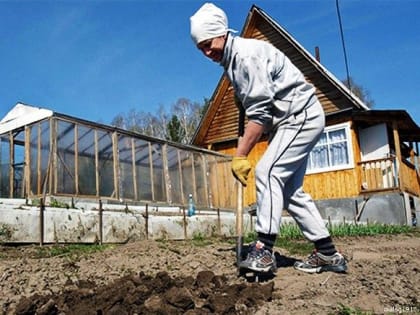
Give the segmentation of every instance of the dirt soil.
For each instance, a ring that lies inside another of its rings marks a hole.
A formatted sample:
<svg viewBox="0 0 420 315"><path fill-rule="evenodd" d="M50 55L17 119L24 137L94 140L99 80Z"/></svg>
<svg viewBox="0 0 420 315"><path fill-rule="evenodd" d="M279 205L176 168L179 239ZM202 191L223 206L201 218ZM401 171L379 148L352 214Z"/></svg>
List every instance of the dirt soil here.
<svg viewBox="0 0 420 315"><path fill-rule="evenodd" d="M64 255L48 258L36 258L40 246L0 246L0 314L75 314L79 315L100 314L247 314L350 314L349 310L358 310L375 314L420 314L420 232L413 235L383 236L356 238L340 238L335 240L337 246L349 259L349 270L347 274L322 273L318 274L306 274L293 269L293 262L304 257L299 255L291 255L282 248L275 248L279 261L279 269L275 277L253 282L253 278L238 277L235 265L235 244L216 240L209 245L197 246L185 241L140 241L111 247L104 251L81 255Z"/></svg>

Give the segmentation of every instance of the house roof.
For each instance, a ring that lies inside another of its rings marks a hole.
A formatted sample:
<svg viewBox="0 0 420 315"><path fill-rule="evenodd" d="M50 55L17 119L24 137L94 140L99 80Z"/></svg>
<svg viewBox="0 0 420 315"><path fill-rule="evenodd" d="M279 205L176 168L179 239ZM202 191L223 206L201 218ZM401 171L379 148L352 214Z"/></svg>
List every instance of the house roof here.
<svg viewBox="0 0 420 315"><path fill-rule="evenodd" d="M337 111L349 108L354 109L366 110L369 108L318 61L306 50L282 27L260 8L254 5L252 5L241 34L242 37L259 39L267 41L271 43L285 53L294 64L303 72L305 76L317 89L317 95L323 106L326 113ZM233 89L229 81L225 75L222 75L212 97L207 111L203 117L193 139L193 144L204 146L214 143L236 139L238 130L238 110L235 104Z"/></svg>
<svg viewBox="0 0 420 315"><path fill-rule="evenodd" d="M420 142L420 128L414 121L408 113L404 110L371 110L362 112L361 111L355 112L352 115L353 120L356 121L371 125L381 123L388 123L392 128L393 124L398 131L398 133L401 141L406 142Z"/></svg>
<svg viewBox="0 0 420 315"><path fill-rule="evenodd" d="M332 121L351 120L358 123L358 126L363 127L367 127L378 124L383 123L387 124L390 128L394 128L398 130L399 137L402 142L420 142L420 128L406 110L376 110L362 111L349 109L328 114L326 119Z"/></svg>

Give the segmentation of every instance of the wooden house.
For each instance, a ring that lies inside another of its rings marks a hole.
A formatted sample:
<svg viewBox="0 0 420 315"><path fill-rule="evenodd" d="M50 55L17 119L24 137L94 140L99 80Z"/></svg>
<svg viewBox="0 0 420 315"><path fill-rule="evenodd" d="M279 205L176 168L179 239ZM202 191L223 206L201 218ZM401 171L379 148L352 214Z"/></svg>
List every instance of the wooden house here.
<svg viewBox="0 0 420 315"><path fill-rule="evenodd" d="M252 6L240 36L268 41L285 53L316 88L318 97L325 111L327 124L323 136L311 153L304 184L304 188L316 201L324 218L359 220L373 220L388 223L411 224L411 219L420 208L420 192L419 155L420 129L405 110L371 110L304 48L283 28L260 8ZM233 88L224 74L218 84L193 140L193 144L223 153L232 155L235 151L237 142L239 110L235 104ZM250 161L254 166L267 147L267 139L263 138L249 154ZM247 185L244 197L245 204L250 205L256 202L255 185ZM249 183L254 182L255 178L250 174Z"/></svg>

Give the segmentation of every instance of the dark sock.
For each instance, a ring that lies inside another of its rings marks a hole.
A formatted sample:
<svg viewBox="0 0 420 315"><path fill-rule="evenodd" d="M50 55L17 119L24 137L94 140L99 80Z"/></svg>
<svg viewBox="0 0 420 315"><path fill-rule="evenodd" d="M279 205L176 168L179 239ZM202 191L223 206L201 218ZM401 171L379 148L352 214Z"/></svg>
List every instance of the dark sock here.
<svg viewBox="0 0 420 315"><path fill-rule="evenodd" d="M259 233L258 231L258 240L263 243L264 243L264 248L272 252L277 236L276 234L269 234Z"/></svg>
<svg viewBox="0 0 420 315"><path fill-rule="evenodd" d="M315 240L314 244L317 251L318 252L324 255L330 256L335 254L337 251L330 236L316 241Z"/></svg>

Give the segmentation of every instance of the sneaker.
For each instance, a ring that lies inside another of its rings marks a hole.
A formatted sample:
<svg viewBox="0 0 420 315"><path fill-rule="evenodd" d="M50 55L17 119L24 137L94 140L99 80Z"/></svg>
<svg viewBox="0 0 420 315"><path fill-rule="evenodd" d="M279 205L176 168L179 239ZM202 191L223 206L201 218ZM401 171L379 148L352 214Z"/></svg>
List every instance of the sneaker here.
<svg viewBox="0 0 420 315"><path fill-rule="evenodd" d="M339 273L343 273L347 271L347 264L344 256L339 253L338 252L330 256L324 255L315 251L308 257L306 261L297 262L294 264L294 268L308 273L320 273L326 271L330 271Z"/></svg>
<svg viewBox="0 0 420 315"><path fill-rule="evenodd" d="M239 263L239 268L244 269L248 269L254 271L266 273L271 272L276 272L277 268L276 260L274 255L268 250L264 248L264 244L258 240L250 245L248 254L246 259Z"/></svg>

